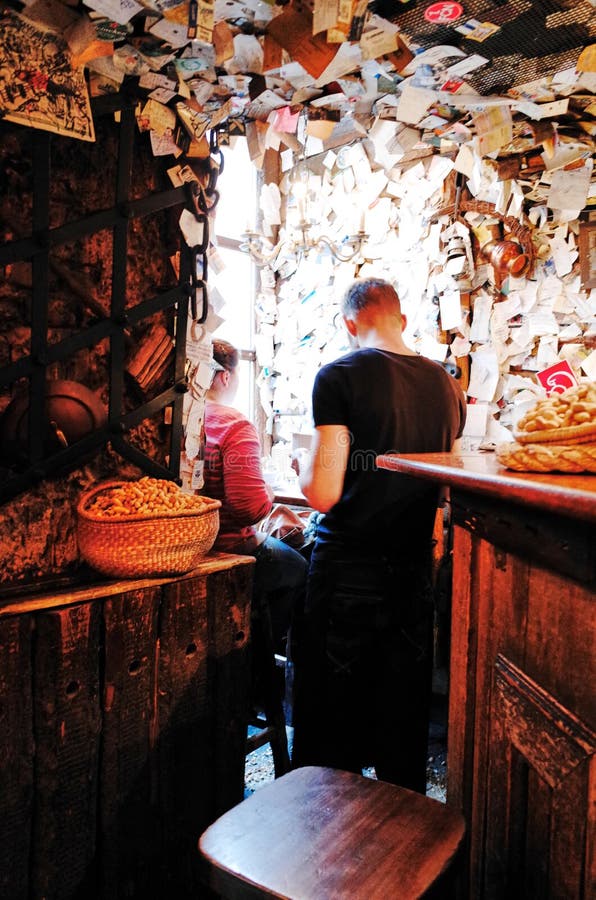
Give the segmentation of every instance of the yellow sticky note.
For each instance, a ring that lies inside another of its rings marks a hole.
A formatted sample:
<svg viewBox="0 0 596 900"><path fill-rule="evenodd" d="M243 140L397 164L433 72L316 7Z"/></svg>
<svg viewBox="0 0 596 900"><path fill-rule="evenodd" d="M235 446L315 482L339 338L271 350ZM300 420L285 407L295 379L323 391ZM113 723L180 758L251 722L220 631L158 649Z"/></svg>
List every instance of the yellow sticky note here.
<svg viewBox="0 0 596 900"><path fill-rule="evenodd" d="M596 72L596 44L592 44L584 48L577 61L576 68L577 72Z"/></svg>

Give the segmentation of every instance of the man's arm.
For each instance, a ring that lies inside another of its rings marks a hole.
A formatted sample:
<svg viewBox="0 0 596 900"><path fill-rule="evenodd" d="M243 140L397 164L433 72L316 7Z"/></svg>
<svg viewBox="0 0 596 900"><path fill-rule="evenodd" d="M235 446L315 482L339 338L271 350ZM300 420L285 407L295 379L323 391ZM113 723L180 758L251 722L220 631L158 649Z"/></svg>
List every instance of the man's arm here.
<svg viewBox="0 0 596 900"><path fill-rule="evenodd" d="M325 513L339 500L342 493L350 446L350 433L344 425L322 425L315 428L311 452L304 451L295 455L294 467L299 476L300 488L313 508Z"/></svg>

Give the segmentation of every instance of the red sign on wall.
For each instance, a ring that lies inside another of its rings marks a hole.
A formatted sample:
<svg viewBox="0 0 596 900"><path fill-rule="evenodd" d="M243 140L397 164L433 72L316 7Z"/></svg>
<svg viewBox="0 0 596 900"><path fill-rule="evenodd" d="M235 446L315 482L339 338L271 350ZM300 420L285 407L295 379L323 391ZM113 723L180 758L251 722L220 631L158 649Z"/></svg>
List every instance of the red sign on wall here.
<svg viewBox="0 0 596 900"><path fill-rule="evenodd" d="M441 2L434 3L425 10L424 14L424 18L431 23L443 25L448 24L458 19L463 13L463 6L459 3L448 0L441 0Z"/></svg>
<svg viewBox="0 0 596 900"><path fill-rule="evenodd" d="M578 384L577 379L570 365L567 361L562 361L537 373L538 380L546 390L548 396L553 393L561 393L569 388Z"/></svg>

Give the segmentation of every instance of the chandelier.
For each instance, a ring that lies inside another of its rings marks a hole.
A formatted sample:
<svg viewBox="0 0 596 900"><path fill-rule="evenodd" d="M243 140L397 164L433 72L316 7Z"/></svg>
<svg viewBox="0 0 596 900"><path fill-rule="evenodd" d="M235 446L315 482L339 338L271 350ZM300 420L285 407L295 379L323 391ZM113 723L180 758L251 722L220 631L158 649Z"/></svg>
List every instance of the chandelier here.
<svg viewBox="0 0 596 900"><path fill-rule="evenodd" d="M248 253L257 266L272 265L277 258L291 256L299 259L308 255L313 249L323 253L327 249L338 262L348 262L356 258L361 251L368 238L368 234L363 230L345 236L338 242L325 235L314 235L310 223L303 222L297 231L293 232L274 244L258 231L246 231L242 236L243 241L240 245L240 250Z"/></svg>
<svg viewBox="0 0 596 900"><path fill-rule="evenodd" d="M315 251L321 253L329 252L337 262L347 262L357 259L369 237L365 227L366 202L358 190L348 191L343 195L334 194L333 199L323 189L321 178L309 169L306 161L302 158L287 176L281 188L286 195L284 224L279 228L279 238L275 243L256 228L249 228L242 236L241 250L246 251L258 266L270 265L275 267L277 261L291 258L298 261Z"/></svg>

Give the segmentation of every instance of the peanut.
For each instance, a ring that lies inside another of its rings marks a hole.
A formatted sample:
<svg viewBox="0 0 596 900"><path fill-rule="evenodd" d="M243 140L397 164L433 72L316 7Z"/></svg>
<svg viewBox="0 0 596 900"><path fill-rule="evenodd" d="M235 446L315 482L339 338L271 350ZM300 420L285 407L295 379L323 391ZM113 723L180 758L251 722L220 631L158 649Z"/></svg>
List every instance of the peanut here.
<svg viewBox="0 0 596 900"><path fill-rule="evenodd" d="M86 510L98 516L108 518L126 516L141 517L180 512L200 512L209 502L209 498L184 493L176 484L166 479L157 479L145 476L136 482L129 482L109 488L97 495Z"/></svg>

